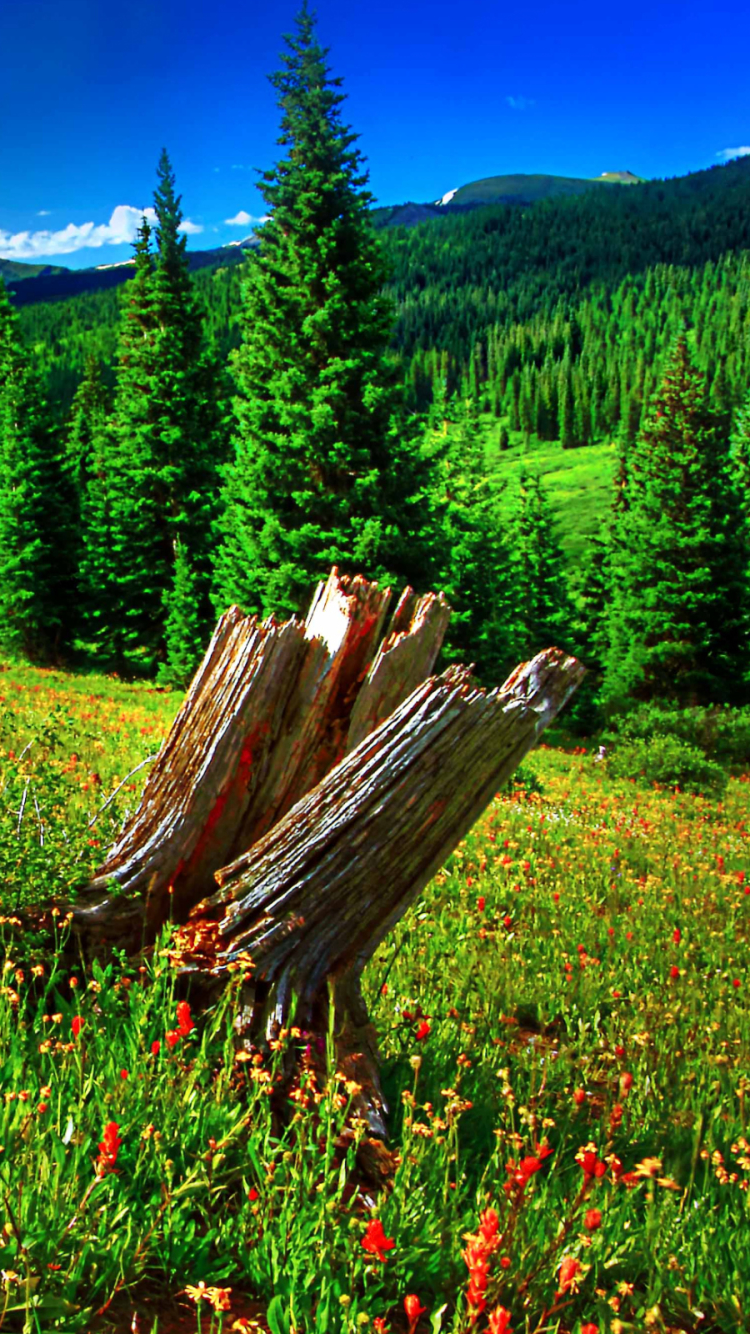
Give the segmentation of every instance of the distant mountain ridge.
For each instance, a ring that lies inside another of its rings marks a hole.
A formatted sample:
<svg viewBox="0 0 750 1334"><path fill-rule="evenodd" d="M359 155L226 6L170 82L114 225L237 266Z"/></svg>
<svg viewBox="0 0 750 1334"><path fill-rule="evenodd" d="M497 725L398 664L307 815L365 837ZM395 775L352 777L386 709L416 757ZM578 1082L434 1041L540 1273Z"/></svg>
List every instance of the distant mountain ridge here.
<svg viewBox="0 0 750 1334"><path fill-rule="evenodd" d="M121 285L132 276L134 269L133 263L128 261L82 269L28 265L0 259L0 272L14 305L18 307L32 303L65 299L89 292L107 290ZM236 246L222 247L204 251L187 251L190 271L236 265L242 262L245 249L257 244L252 237ZM17 273L18 269L31 271Z"/></svg>
<svg viewBox="0 0 750 1334"><path fill-rule="evenodd" d="M43 276L56 275L67 271L64 267L42 263L37 264L0 258L0 276L7 285L18 282Z"/></svg>
<svg viewBox="0 0 750 1334"><path fill-rule="evenodd" d="M373 222L380 228L404 227L409 229L437 218L467 213L484 206L501 205L522 208L575 196L630 196L636 185L646 190L663 189L670 193L685 182L691 190L703 188L703 182L725 173L728 187L731 179L731 164L667 181L646 182L629 170L606 171L596 178L584 178L522 173L487 177L447 191L438 200L421 203L414 201L372 209ZM0 274L5 280L15 305L19 306L73 297L83 293L101 291L120 286L131 276L133 269L128 262L76 270L52 265L36 265L0 259ZM258 237L251 235L240 241L207 251L188 251L190 270L211 269L240 264L245 251L258 245Z"/></svg>
<svg viewBox="0 0 750 1334"><path fill-rule="evenodd" d="M442 211L495 203L530 205L545 199L586 193L596 186L631 185L642 183L640 178L628 171L612 171L595 178L574 178L544 174L516 174L495 176L481 179L447 192L433 205Z"/></svg>

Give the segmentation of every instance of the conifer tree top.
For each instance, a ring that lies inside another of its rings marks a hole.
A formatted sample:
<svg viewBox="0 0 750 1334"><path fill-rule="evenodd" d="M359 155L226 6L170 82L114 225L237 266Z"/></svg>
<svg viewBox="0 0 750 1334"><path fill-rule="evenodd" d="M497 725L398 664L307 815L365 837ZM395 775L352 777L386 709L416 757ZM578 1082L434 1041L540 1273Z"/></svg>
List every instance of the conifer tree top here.
<svg viewBox="0 0 750 1334"><path fill-rule="evenodd" d="M159 254L160 265L167 267L184 265L187 237L179 231L183 218L181 203L182 196L175 193L175 175L166 148L163 147L157 168L157 186L154 193L154 206L157 218L155 233Z"/></svg>

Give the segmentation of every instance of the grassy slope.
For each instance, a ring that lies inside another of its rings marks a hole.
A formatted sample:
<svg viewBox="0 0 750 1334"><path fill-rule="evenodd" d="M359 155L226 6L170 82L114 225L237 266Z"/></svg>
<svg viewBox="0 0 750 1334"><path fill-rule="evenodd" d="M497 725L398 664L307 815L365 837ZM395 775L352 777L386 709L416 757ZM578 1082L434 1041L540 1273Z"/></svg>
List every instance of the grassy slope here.
<svg viewBox="0 0 750 1334"><path fill-rule="evenodd" d="M163 953L104 969L96 963L68 974L57 952L39 939L7 937L0 1014L4 1097L0 1099L3 1193L11 1220L0 1233L7 1334L155 1332L152 1295L202 1282L226 1286L229 1330L250 1299L275 1300L273 1329L352 1334L381 1318L400 1334L405 1294L416 1293L427 1312L418 1330L462 1334L467 1330L465 1242L487 1206L498 1212L502 1242L490 1256L490 1302L511 1310L513 1330L614 1331L614 1311L624 1331L750 1331L750 1271L746 1263L750 1164L745 1109L750 1033L746 969L750 928L748 782L732 778L722 802L619 780L588 755L541 749L524 766L535 790L500 794L381 948L366 977L367 997L380 1037L394 1151L400 1156L393 1189L370 1210L351 1198L346 1154L336 1154L347 1112L346 1084L301 1089L292 1133L281 1138L267 1096L277 1066L233 1061L230 1006L212 1005L176 1037L175 976ZM0 836L2 907L62 891L102 856L91 840L111 838L143 778L89 829L108 792L167 727L178 699L99 677L73 678L26 669L3 672L0 723ZM364 1249L365 1223L378 1217L394 1247L380 1262ZM119 1136L114 1170L96 1168L107 1125ZM560 1293L562 1263L579 1265L575 1285ZM580 1150L591 1144L590 1176L583 1174ZM121 1289L100 1322L93 1317Z"/></svg>
<svg viewBox="0 0 750 1334"><path fill-rule="evenodd" d="M559 442L538 441L534 436L527 451L520 433L511 433L511 447L502 453L497 449L498 423L489 417L485 422L487 463L506 481L505 502L511 507L517 492L517 480L521 469L539 472L547 496L555 516L558 537L564 553L572 565L576 564L584 553L589 538L598 528L601 518L611 502L611 489L615 463L615 448L613 444L603 442L575 450L564 450Z"/></svg>

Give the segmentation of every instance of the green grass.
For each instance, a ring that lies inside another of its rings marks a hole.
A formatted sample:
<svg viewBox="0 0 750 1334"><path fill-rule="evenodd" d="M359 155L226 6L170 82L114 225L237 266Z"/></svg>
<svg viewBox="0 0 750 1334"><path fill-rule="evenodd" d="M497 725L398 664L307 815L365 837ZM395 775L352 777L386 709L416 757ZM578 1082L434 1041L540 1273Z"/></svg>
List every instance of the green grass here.
<svg viewBox="0 0 750 1334"><path fill-rule="evenodd" d="M496 446L501 423L486 415L482 420L485 433L487 463L507 484L504 502L510 510L515 502L518 476L522 469L539 471L554 516L557 535L563 551L571 567L579 562L591 537L598 529L612 502L612 484L616 463L615 444L602 442L578 449L565 450L558 441L540 441L533 435L527 450L521 432L510 432L510 448L501 453Z"/></svg>
<svg viewBox="0 0 750 1334"><path fill-rule="evenodd" d="M6 921L0 1004L0 1331L128 1331L137 1308L146 1334L157 1328L155 1294L171 1292L213 1332L252 1327L240 1314L261 1301L273 1334L366 1330L377 1319L405 1332L404 1298L414 1294L424 1308L416 1333L487 1331L489 1310L506 1309L514 1334L750 1330L750 1267L748 1259L750 1032L747 962L750 933L750 782L731 776L722 800L636 785L584 753L541 748L524 762L523 785L499 795L373 960L365 985L379 1036L397 1167L391 1191L373 1200L357 1193L352 1160L365 1127L351 1117L351 1087L334 1072L325 1077L315 1043L293 1029L281 1041L296 1050L301 1076L286 1131L271 1108L282 1050L238 1061L230 1035L240 976L202 1012L177 1009L182 992L164 943L145 959L63 967L64 919L58 919L57 939L20 938ZM9 669L2 677L8 707L0 717L0 837L5 911L86 877L103 851L89 846L88 823L123 776L159 741L178 698L107 681ZM138 796L124 790L95 824L103 843ZM481 1282L485 1255L487 1308L472 1321L467 1256ZM373 1218L394 1243L380 1258L362 1245ZM215 1291L213 1310L199 1283Z"/></svg>

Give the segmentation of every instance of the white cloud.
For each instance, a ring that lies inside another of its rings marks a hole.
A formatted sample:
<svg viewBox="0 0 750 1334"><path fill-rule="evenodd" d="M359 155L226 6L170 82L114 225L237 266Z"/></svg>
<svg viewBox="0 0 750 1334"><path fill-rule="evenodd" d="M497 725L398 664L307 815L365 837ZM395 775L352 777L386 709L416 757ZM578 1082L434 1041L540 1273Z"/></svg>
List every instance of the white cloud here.
<svg viewBox="0 0 750 1334"><path fill-rule="evenodd" d="M750 145L746 145L722 150L715 156L725 162L737 157L750 156Z"/></svg>
<svg viewBox="0 0 750 1334"><path fill-rule="evenodd" d="M156 222L153 207L142 210L129 205L119 205L114 208L108 223L96 224L89 222L79 225L70 223L65 228L55 231L46 230L26 231L13 234L0 230L0 256L12 259L24 259L71 253L86 248L99 248L105 245L117 245L134 242L141 219L145 215L151 223Z"/></svg>
<svg viewBox="0 0 750 1334"><path fill-rule="evenodd" d="M40 217L49 216L51 211L46 209L42 209L37 212L36 216Z"/></svg>
<svg viewBox="0 0 750 1334"><path fill-rule="evenodd" d="M182 223L179 226L178 230L187 235L193 235L200 234L204 229L203 225L195 223L189 219L184 219Z"/></svg>
<svg viewBox="0 0 750 1334"><path fill-rule="evenodd" d="M240 210L234 217L225 219L225 225L232 226L240 226L245 227L251 225L254 220L252 216L244 210Z"/></svg>
<svg viewBox="0 0 750 1334"><path fill-rule="evenodd" d="M518 96L508 95L505 99L506 104L513 110L523 111L535 105L535 100L524 96Z"/></svg>

